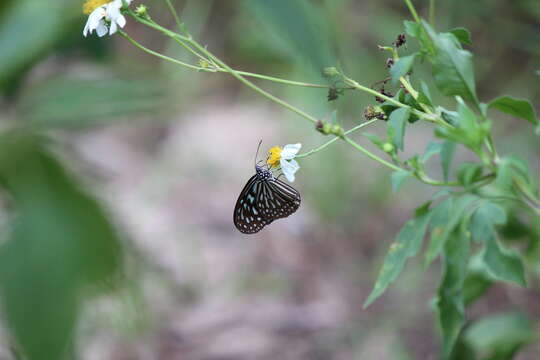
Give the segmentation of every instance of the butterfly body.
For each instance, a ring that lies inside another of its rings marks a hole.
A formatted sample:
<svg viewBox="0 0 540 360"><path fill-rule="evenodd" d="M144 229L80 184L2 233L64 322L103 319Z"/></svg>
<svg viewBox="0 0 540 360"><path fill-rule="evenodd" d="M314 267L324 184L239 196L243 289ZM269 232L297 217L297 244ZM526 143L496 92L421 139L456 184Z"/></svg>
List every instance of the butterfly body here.
<svg viewBox="0 0 540 360"><path fill-rule="evenodd" d="M263 167L256 165L255 168L256 173L250 178L239 196L234 210L233 219L235 225L238 230L243 233L250 234L256 233L264 227L277 219L287 217L295 212L299 208L301 200L300 194L294 188L275 177L271 171Z"/></svg>

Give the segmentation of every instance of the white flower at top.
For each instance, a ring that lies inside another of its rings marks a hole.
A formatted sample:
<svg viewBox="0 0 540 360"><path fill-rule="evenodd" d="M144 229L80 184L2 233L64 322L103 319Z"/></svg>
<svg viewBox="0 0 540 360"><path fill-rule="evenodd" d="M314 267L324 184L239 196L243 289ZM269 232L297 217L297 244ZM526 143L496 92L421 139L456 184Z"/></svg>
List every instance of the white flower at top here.
<svg viewBox="0 0 540 360"><path fill-rule="evenodd" d="M301 148L301 143L295 144L287 144L282 148L278 146L274 146L268 151L269 155L267 162L270 167L275 167L280 166L283 173L289 182L294 182L295 178L295 174L299 169L300 167L297 161L294 159Z"/></svg>
<svg viewBox="0 0 540 360"><path fill-rule="evenodd" d="M118 27L124 28L126 21L125 17L122 15L121 10L124 4L122 0L104 1L106 0L87 0L83 7L83 12L89 14L88 19L83 31L83 35L86 37L88 33L92 34L94 29L99 37L103 37L108 33L111 35L118 31ZM123 0L129 6L132 0Z"/></svg>

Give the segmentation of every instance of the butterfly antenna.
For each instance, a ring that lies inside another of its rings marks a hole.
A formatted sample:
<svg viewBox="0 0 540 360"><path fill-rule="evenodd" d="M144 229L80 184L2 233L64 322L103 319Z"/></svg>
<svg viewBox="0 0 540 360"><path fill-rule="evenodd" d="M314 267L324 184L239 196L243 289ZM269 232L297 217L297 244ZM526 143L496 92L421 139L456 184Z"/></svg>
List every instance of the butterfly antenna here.
<svg viewBox="0 0 540 360"><path fill-rule="evenodd" d="M260 147L262 143L262 138L259 142L256 153L254 161L254 162L256 166L258 154Z"/></svg>

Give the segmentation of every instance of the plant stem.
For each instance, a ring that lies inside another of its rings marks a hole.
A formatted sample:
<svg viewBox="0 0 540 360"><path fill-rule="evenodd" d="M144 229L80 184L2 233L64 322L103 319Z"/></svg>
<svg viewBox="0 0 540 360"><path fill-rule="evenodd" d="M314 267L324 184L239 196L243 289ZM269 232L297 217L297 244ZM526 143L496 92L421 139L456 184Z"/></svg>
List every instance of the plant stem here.
<svg viewBox="0 0 540 360"><path fill-rule="evenodd" d="M245 85L261 95L274 102L301 116L302 117L313 123L315 123L319 120L314 117L301 110L279 98L269 93L243 77L241 74L231 68L225 63L202 46L194 40L190 39L187 41L197 50L201 53L207 56L214 61L228 72L234 77Z"/></svg>
<svg viewBox="0 0 540 360"><path fill-rule="evenodd" d="M361 152L373 160L393 170L394 171L402 171L403 169L383 159L372 153L348 137L344 136L343 139L348 143Z"/></svg>
<svg viewBox="0 0 540 360"><path fill-rule="evenodd" d="M341 138L336 136L332 139L318 147L307 152L302 154L297 155L296 158L304 158L314 154L322 150L331 144L335 142ZM354 127L348 130L343 135L347 135L352 133L360 129L370 125L377 121L380 121L377 119L372 119Z"/></svg>
<svg viewBox="0 0 540 360"><path fill-rule="evenodd" d="M420 23L420 21L421 21L415 8L411 1L412 0L404 0L409 10L415 21L415 22Z"/></svg>
<svg viewBox="0 0 540 360"><path fill-rule="evenodd" d="M147 53L155 56L162 59L194 70L203 71L208 71L207 69L203 68L183 62L179 60L172 58L157 52L147 48L132 38L126 33L123 30L119 29L118 32L136 47Z"/></svg>
<svg viewBox="0 0 540 360"><path fill-rule="evenodd" d="M429 7L429 20L430 24L434 27L435 26L436 10L436 0L430 0Z"/></svg>
<svg viewBox="0 0 540 360"><path fill-rule="evenodd" d="M165 0L166 3L170 11L174 18L178 28L180 32L184 32L180 19L177 12L176 11L170 0Z"/></svg>
<svg viewBox="0 0 540 360"><path fill-rule="evenodd" d="M135 46L145 52L162 59L188 68L194 70L208 72L228 72L227 70L220 68L196 66L170 57L149 49L135 40L126 33L119 29L120 34L123 36ZM325 89L329 87L328 85L316 84L288 80L255 73L235 70L235 71L243 76L257 78L287 85L305 87Z"/></svg>

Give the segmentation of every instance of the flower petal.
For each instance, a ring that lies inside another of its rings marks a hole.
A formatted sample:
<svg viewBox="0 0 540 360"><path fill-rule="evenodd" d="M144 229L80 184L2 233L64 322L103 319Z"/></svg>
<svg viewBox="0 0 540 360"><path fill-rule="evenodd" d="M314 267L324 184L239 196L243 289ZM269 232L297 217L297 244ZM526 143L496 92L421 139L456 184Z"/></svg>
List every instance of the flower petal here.
<svg viewBox="0 0 540 360"><path fill-rule="evenodd" d="M288 144L284 146L282 151L281 154L281 159L289 160L294 158L301 148L302 145L299 143L295 144Z"/></svg>
<svg viewBox="0 0 540 360"><path fill-rule="evenodd" d="M117 31L118 27L116 22L114 21L112 21L110 25L109 34L110 35L112 35Z"/></svg>
<svg viewBox="0 0 540 360"><path fill-rule="evenodd" d="M119 26L122 28L125 26L126 22L126 21L125 17L121 14L120 13L118 17L117 17L115 21L118 25Z"/></svg>
<svg viewBox="0 0 540 360"><path fill-rule="evenodd" d="M108 28L103 20L99 23L99 25L96 30L98 36L101 37L105 36L107 34L108 30Z"/></svg>
<svg viewBox="0 0 540 360"><path fill-rule="evenodd" d="M289 182L294 182L295 178L295 174L299 169L300 167L296 160L292 160L288 161L283 159L280 161L281 169L282 171L285 176Z"/></svg>

